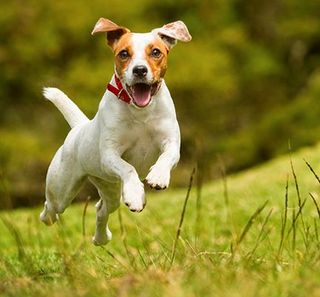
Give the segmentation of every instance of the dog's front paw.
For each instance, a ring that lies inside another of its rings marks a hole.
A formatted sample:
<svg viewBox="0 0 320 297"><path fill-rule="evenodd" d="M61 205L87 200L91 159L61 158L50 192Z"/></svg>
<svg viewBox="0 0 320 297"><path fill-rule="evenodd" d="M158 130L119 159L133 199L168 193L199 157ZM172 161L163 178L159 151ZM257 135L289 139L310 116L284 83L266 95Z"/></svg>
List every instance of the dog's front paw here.
<svg viewBox="0 0 320 297"><path fill-rule="evenodd" d="M128 207L131 211L136 212L141 212L144 208L146 203L145 198L144 186L143 184L138 178L136 179L131 178L131 179L123 183L122 197L123 201Z"/></svg>
<svg viewBox="0 0 320 297"><path fill-rule="evenodd" d="M165 189L169 186L170 178L170 170L165 169L158 166L154 165L151 169L145 180L151 188L153 188L157 190L161 190Z"/></svg>

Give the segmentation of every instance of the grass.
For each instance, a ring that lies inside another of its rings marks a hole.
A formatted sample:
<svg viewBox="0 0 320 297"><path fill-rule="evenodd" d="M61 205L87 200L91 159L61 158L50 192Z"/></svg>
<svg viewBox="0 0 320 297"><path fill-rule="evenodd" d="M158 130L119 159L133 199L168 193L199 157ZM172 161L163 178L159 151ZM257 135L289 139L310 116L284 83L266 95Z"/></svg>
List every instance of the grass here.
<svg viewBox="0 0 320 297"><path fill-rule="evenodd" d="M269 296L304 296L313 297L320 296L320 226L319 198L320 182L317 174L320 170L320 145L302 150L290 156L283 156L256 168L207 184L200 188L200 183L195 183L190 193L187 189L169 190L159 193L148 193L148 206L141 214L130 213L124 206L110 218L110 227L113 232L113 240L105 247L96 247L90 243L94 229L95 211L93 203L72 205L65 213L60 223L48 228L38 221L39 209L23 209L0 213L0 296L176 296L231 296ZM86 213L83 227L84 208Z"/></svg>

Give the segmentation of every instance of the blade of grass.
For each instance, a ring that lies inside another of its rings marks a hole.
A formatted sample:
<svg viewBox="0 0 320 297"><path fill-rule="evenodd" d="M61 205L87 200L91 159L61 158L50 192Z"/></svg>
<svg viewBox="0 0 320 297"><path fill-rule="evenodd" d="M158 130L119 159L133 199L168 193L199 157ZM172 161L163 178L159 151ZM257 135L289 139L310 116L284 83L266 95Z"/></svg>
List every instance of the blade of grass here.
<svg viewBox="0 0 320 297"><path fill-rule="evenodd" d="M315 238L317 239L318 245L320 243L318 229L317 221L318 220L314 219L314 223L315 233Z"/></svg>
<svg viewBox="0 0 320 297"><path fill-rule="evenodd" d="M290 163L292 174L294 178L294 181L297 195L298 199L298 204L300 210L301 208L302 203L301 196L298 181L294 168L292 159L291 154L291 147L290 150ZM305 233L306 229L304 221L302 211L300 214L302 225L304 231Z"/></svg>
<svg viewBox="0 0 320 297"><path fill-rule="evenodd" d="M187 193L185 198L183 207L182 212L180 218L179 224L177 229L176 236L174 242L171 256L169 269L172 267L175 257L177 245L177 243L179 239L183 222L187 205L190 194L192 188L195 171L195 168L193 168L190 178Z"/></svg>
<svg viewBox="0 0 320 297"><path fill-rule="evenodd" d="M106 251L107 254L111 257L117 262L124 268L128 270L129 271L131 270L130 267L129 267L123 263L116 257L115 257L113 253L112 253L108 250L106 250L106 248L102 246L99 247ZM101 257L97 257L99 260L104 261Z"/></svg>
<svg viewBox="0 0 320 297"><path fill-rule="evenodd" d="M33 262L31 257L26 253L23 241L20 233L17 227L12 224L9 220L3 217L0 217L0 218L4 225L8 230L14 239L16 243L18 254L18 258L21 263L28 274L33 275L36 273L36 270Z"/></svg>
<svg viewBox="0 0 320 297"><path fill-rule="evenodd" d="M285 195L284 215L282 222L281 231L281 237L279 246L278 250L278 254L277 257L279 258L280 255L282 251L284 241L284 237L287 221L288 203L288 192L289 176L287 176L286 184Z"/></svg>
<svg viewBox="0 0 320 297"><path fill-rule="evenodd" d="M320 220L320 209L318 204L314 196L310 193L309 194L313 201L317 210L318 216Z"/></svg>
<svg viewBox="0 0 320 297"><path fill-rule="evenodd" d="M299 209L297 213L298 214L293 214L295 215L292 218L292 223L290 228L287 234L288 237L289 235L292 231L292 230L297 231L295 230L296 228L296 224L298 219L301 214L304 207L306 203L307 199L305 199L302 203L301 207L299 207ZM294 210L293 208L294 212L295 213L295 209Z"/></svg>
<svg viewBox="0 0 320 297"><path fill-rule="evenodd" d="M295 213L295 208L293 208L292 217L292 227L291 229L293 230L292 241L292 249L293 253L295 251L296 241L296 218L297 216L298 218L298 214L296 217ZM290 233L289 231L288 235Z"/></svg>
<svg viewBox="0 0 320 297"><path fill-rule="evenodd" d="M246 225L240 235L238 240L237 241L236 246L239 246L243 240L253 224L255 220L258 216L261 213L268 203L268 201L267 201L260 207L259 207L249 219Z"/></svg>
<svg viewBox="0 0 320 297"><path fill-rule="evenodd" d="M147 268L148 270L148 266L144 259L144 258L139 248L137 248L138 253L141 260L146 270Z"/></svg>
<svg viewBox="0 0 320 297"><path fill-rule="evenodd" d="M316 173L315 172L311 165L304 159L305 162L308 167L315 177L319 183L320 185L320 179Z"/></svg>
<svg viewBox="0 0 320 297"><path fill-rule="evenodd" d="M120 231L122 242L126 252L126 254L130 263L132 267L136 267L133 255L130 253L127 242L125 228L123 222L121 210L121 207L119 207L118 212L118 218L120 227Z"/></svg>
<svg viewBox="0 0 320 297"><path fill-rule="evenodd" d="M170 251L172 251L160 237L153 234L154 233L145 227L147 226L136 225L137 229L139 232L140 234L140 230L145 234L146 234L153 238L152 239L153 241L157 241L161 246L164 250L172 252Z"/></svg>
<svg viewBox="0 0 320 297"><path fill-rule="evenodd" d="M266 227L269 220L273 211L273 209L271 209L265 219L263 223L259 234L255 245L251 252L249 252L249 258L251 258L252 257L259 246L259 245L262 241L261 237L262 239L263 234L267 234L267 232L265 232L265 227Z"/></svg>
<svg viewBox="0 0 320 297"><path fill-rule="evenodd" d="M85 202L84 209L83 208L82 223L82 234L84 238L86 236L85 223L86 214L89 202L91 198L92 197L88 196Z"/></svg>
<svg viewBox="0 0 320 297"><path fill-rule="evenodd" d="M235 255L235 254L246 235L252 226L255 220L264 209L268 203L268 201L266 201L262 206L257 208L257 209L249 219L239 237L234 245L231 245L232 251L232 259Z"/></svg>
<svg viewBox="0 0 320 297"><path fill-rule="evenodd" d="M202 214L201 216L202 210L202 193L203 179L202 166L201 166L198 161L197 167L196 174L197 172L196 179L196 211L195 230L195 246L197 246L198 238L200 233L201 227L201 220Z"/></svg>
<svg viewBox="0 0 320 297"><path fill-rule="evenodd" d="M142 236L140 231L142 230L136 221L136 227L141 244L144 249L146 253L149 258L149 264L147 264L139 248L138 251L138 252L141 259L146 269L148 268L148 265L153 264L154 267L156 267L151 255L153 255L152 254L144 238L146 237ZM154 237L152 240L153 241L155 241Z"/></svg>
<svg viewBox="0 0 320 297"><path fill-rule="evenodd" d="M24 262L26 258L26 254L21 236L18 230L10 221L3 217L0 217L1 220L7 229L15 240L17 247L19 261Z"/></svg>

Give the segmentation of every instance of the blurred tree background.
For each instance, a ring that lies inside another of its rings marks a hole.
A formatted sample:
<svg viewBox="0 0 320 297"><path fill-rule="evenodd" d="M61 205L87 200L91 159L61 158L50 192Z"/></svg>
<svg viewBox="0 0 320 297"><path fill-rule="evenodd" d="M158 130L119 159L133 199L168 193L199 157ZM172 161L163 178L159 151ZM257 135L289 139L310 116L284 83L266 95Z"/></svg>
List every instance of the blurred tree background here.
<svg viewBox="0 0 320 297"><path fill-rule="evenodd" d="M166 80L175 102L182 133L182 159L173 177L173 186L185 185L191 168L197 162L207 180L218 177L222 163L228 172L234 172L262 162L287 151L289 139L293 149L317 142L320 131L320 65L320 0L301 1L297 0L166 0L158 1L136 0L128 1L96 0L88 1L12 0L0 2L0 109L0 208L32 205L44 200L44 184L47 167L55 151L62 143L69 129L66 123L54 106L43 99L41 93L43 86L57 86L67 93L89 117L93 117L113 71L113 57L102 36L91 37L90 32L99 17L104 16L134 31L145 32L169 22L180 19L186 23L193 37L193 42L186 44L178 44L169 57L169 69ZM93 190L89 187L83 195L87 195Z"/></svg>

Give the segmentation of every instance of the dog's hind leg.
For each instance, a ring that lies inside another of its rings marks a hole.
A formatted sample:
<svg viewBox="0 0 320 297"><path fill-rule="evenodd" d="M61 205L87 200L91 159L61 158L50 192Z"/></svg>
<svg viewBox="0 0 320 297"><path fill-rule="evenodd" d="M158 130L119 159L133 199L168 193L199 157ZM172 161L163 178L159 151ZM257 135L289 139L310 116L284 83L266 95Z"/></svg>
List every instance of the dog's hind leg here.
<svg viewBox="0 0 320 297"><path fill-rule="evenodd" d="M107 209L106 202L102 199L100 199L98 203L96 205L96 229L95 234L92 240L95 245L104 245L108 243L111 239L112 238L112 234L108 228L107 223L109 215Z"/></svg>
<svg viewBox="0 0 320 297"><path fill-rule="evenodd" d="M96 178L89 177L89 180L94 184L98 191L101 198L96 205L96 227L95 234L92 240L95 245L104 245L108 243L112 238L112 234L107 225L108 221L109 215L113 212L119 207L120 203L120 194L121 192L120 187L120 183L111 184L108 183L106 184L102 181Z"/></svg>
<svg viewBox="0 0 320 297"><path fill-rule="evenodd" d="M86 177L83 173L78 162L74 162L74 159L61 147L57 152L52 161L49 167L46 180L46 200L43 211L40 215L40 219L47 225L52 225L57 219L59 214L63 213L67 206L69 206L72 201L78 193Z"/></svg>
<svg viewBox="0 0 320 297"><path fill-rule="evenodd" d="M45 224L49 226L53 224L57 221L58 217L58 215L50 203L47 202L49 201L45 201L44 206L44 208L40 215L40 220L45 223Z"/></svg>

